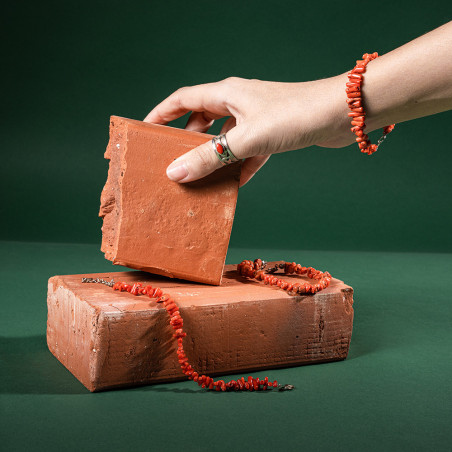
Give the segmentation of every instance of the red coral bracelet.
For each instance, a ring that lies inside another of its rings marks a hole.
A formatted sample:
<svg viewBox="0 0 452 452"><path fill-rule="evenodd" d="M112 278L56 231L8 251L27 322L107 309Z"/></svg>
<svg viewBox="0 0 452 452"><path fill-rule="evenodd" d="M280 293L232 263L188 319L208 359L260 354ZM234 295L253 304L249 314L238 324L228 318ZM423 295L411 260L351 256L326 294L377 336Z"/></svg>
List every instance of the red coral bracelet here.
<svg viewBox="0 0 452 452"><path fill-rule="evenodd" d="M365 53L361 60L357 60L356 65L347 75L349 80L346 85L347 101L349 107L352 112L347 114L351 119L351 131L357 135L356 140L362 153L370 155L377 151L381 143L385 140L387 135L394 129L395 124L390 125L383 128L383 136L378 140L377 144L371 144L368 135L363 131L366 126L365 121L366 114L364 110L362 95L363 74L365 73L367 64L371 61L379 56L377 52L371 54Z"/></svg>

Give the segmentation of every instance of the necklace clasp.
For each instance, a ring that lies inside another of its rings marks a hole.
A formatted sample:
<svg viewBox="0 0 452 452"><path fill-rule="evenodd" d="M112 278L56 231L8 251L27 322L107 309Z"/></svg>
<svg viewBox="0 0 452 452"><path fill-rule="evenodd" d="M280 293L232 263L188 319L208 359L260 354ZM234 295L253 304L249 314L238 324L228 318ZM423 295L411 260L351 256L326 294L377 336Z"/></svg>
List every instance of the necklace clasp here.
<svg viewBox="0 0 452 452"><path fill-rule="evenodd" d="M279 384L278 386L278 390L280 391L284 391L291 390L295 389L295 386L290 384Z"/></svg>

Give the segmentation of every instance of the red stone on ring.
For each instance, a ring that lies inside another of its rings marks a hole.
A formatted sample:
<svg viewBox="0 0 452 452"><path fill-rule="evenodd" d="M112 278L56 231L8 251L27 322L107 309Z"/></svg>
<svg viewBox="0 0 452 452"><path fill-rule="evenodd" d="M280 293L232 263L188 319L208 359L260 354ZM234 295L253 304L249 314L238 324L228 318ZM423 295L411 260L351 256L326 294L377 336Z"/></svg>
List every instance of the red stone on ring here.
<svg viewBox="0 0 452 452"><path fill-rule="evenodd" d="M216 149L219 154L223 154L224 153L224 149L222 145L219 143L216 144Z"/></svg>

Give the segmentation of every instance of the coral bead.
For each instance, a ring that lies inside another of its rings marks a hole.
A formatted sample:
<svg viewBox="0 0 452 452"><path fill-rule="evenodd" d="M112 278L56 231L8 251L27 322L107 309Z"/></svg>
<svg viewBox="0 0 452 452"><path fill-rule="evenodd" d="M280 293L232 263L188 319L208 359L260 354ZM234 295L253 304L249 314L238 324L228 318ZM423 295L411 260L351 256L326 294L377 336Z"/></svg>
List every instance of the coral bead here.
<svg viewBox="0 0 452 452"><path fill-rule="evenodd" d="M361 81L363 77L361 74L357 73L349 73L348 78L349 76L349 81L351 82L355 80Z"/></svg>
<svg viewBox="0 0 452 452"><path fill-rule="evenodd" d="M167 294L162 294L164 295L161 295L157 301L158 302L160 303L168 301L170 298L171 297Z"/></svg>
<svg viewBox="0 0 452 452"><path fill-rule="evenodd" d="M172 300L171 303L166 306L167 311L171 311L172 309L177 308L177 306Z"/></svg>
<svg viewBox="0 0 452 452"><path fill-rule="evenodd" d="M361 100L357 100L355 98L354 101L349 104L349 107L353 109L354 111L357 108L362 108L362 105ZM349 100L353 100L354 99L349 99Z"/></svg>
<svg viewBox="0 0 452 452"><path fill-rule="evenodd" d="M365 72L365 68L363 67L356 67L352 70L352 74L360 74L364 72Z"/></svg>
<svg viewBox="0 0 452 452"><path fill-rule="evenodd" d="M224 149L222 145L219 143L216 144L216 149L219 154L223 154L224 153Z"/></svg>

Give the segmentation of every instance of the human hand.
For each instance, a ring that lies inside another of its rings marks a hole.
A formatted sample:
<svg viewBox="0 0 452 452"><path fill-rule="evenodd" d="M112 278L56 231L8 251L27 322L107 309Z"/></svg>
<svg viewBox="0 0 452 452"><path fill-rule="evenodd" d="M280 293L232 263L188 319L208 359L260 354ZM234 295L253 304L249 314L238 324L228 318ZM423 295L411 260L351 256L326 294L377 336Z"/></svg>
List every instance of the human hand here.
<svg viewBox="0 0 452 452"><path fill-rule="evenodd" d="M228 117L220 133L226 133L229 147L238 159L245 159L242 166L240 187L247 183L265 163L271 154L303 148L315 144L323 146L336 147L344 146L354 141L354 135L350 132L344 88L346 81L346 75L311 82L295 83L270 82L232 77L219 82L181 88L172 94L153 109L144 120L148 123L165 124L191 111L186 129L201 132L207 132L216 119ZM210 141L177 158L167 169L167 174L170 179L180 182L188 182L204 177L220 167L221 163L215 154Z"/></svg>
<svg viewBox="0 0 452 452"><path fill-rule="evenodd" d="M241 186L251 179L271 154L316 145L332 147L341 147L352 143L356 139L350 129L345 90L347 75L342 75L312 82L286 83L229 78L220 82L182 88L172 94L149 113L145 121L164 125L192 110L186 129L206 133L215 120L224 117L228 117L220 133L226 133L229 146L236 157L245 160L242 167ZM366 133L384 126L452 109L452 59L443 57L452 51L452 21L372 61L366 68L364 96L366 111ZM175 160L167 169L168 177L179 182L188 182L205 176L221 166L209 141Z"/></svg>

